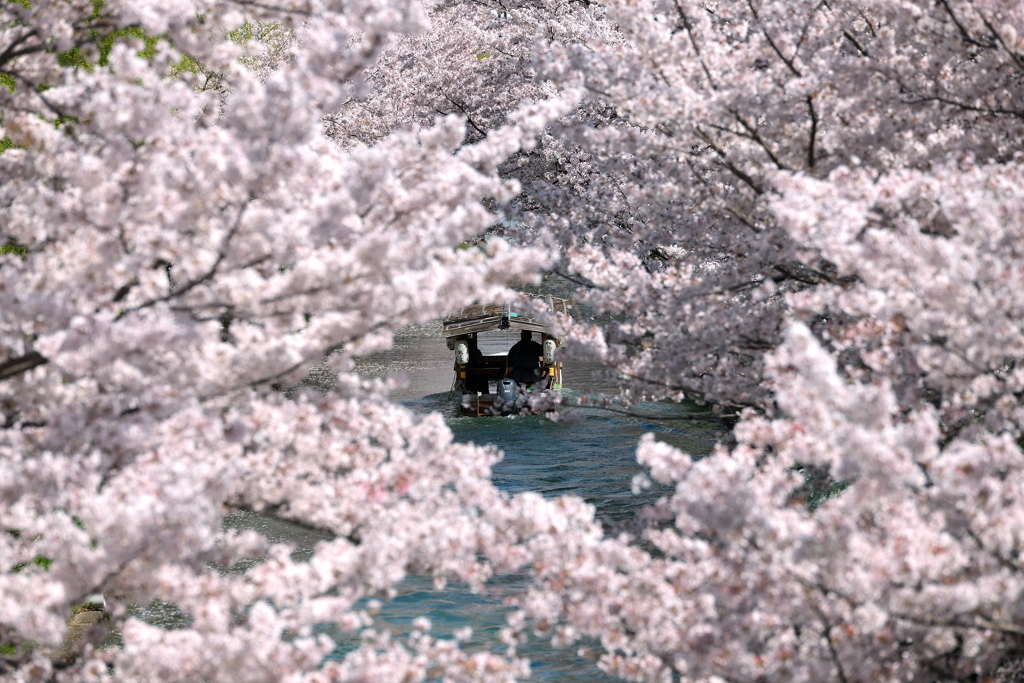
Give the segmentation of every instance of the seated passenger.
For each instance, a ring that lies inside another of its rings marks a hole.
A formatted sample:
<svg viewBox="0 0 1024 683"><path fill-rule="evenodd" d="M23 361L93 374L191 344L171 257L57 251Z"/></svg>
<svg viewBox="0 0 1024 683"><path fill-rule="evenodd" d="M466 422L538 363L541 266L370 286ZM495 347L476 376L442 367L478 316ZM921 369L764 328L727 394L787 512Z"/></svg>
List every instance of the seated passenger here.
<svg viewBox="0 0 1024 683"><path fill-rule="evenodd" d="M467 366L467 376L464 384L465 390L470 392L489 393L489 386L488 377L484 374L479 373L479 370L485 367L484 356L478 347L475 339L470 338L469 343L469 358Z"/></svg>
<svg viewBox="0 0 1024 683"><path fill-rule="evenodd" d="M540 380L543 376L540 370L543 353L543 347L536 342L532 341L532 333L524 329L521 333L521 339L509 350L506 361L506 365L511 371L511 376L517 383L530 385Z"/></svg>

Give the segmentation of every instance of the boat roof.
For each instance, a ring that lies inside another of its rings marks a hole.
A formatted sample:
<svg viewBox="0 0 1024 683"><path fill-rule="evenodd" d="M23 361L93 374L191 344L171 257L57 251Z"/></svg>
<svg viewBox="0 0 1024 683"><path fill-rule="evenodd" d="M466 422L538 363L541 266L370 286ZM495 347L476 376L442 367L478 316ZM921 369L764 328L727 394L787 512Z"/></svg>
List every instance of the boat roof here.
<svg viewBox="0 0 1024 683"><path fill-rule="evenodd" d="M550 325L541 323L537 319L517 310L516 304L481 304L477 303L466 307L449 315L442 319L443 333L444 337L455 337L495 329L507 329L526 330L550 334L553 330ZM571 300L544 295L527 295L533 298L538 298L547 302L549 312L556 314L560 313L572 317L575 306Z"/></svg>

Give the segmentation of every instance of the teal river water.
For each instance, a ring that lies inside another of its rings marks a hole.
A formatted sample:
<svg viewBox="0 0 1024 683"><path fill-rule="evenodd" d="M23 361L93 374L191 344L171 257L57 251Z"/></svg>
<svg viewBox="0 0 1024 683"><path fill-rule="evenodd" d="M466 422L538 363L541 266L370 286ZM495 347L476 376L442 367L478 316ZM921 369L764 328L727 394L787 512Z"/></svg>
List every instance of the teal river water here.
<svg viewBox="0 0 1024 683"><path fill-rule="evenodd" d="M634 458L637 441L646 432L698 456L709 452L723 427L720 422L673 420L677 415L703 411L695 405L644 404L631 409L650 417L634 417L587 407L585 421L572 425L561 425L539 417L457 417L457 400L449 396L454 354L446 348L438 324L406 327L397 334L393 348L356 362L356 371L366 377L382 377L401 372L409 382L391 397L418 412L441 411L458 442L493 443L503 451L504 458L493 470L495 485L509 492L536 491L546 496L577 495L595 506L599 518L612 523L629 517L660 494L656 489L635 497L630 490L633 477L642 470ZM450 637L453 631L469 625L474 637L464 646L471 650L486 649L498 653L505 651L497 636L509 610L504 600L524 588L525 576L497 578L487 595L474 594L459 585L436 591L428 579L411 576L399 586L398 596L377 612L375 626L400 634L409 633L413 619L422 615L430 618L434 637ZM579 655L579 648L553 649L548 639L534 637L518 652L531 660L532 681L588 681L611 680L598 669L593 657ZM295 544L297 556L308 555L323 536L271 518L249 515L229 521L233 525L255 528L273 540ZM614 392L614 385L597 366L566 362L563 379L569 397ZM153 604L139 611L152 622L169 624L179 618ZM327 630L340 644L334 655L340 658L356 644L352 638Z"/></svg>
<svg viewBox="0 0 1024 683"><path fill-rule="evenodd" d="M438 324L406 328L396 336L394 348L358 362L356 371L369 376L382 376L401 371L408 379L408 386L393 397L416 411L441 411L458 442L493 443L503 451L504 459L494 468L493 479L497 486L509 492L536 491L546 496L577 495L595 506L599 517L612 522L629 517L660 494L655 491L637 497L631 493L632 478L641 471L634 454L638 438L648 432L695 455L708 453L724 426L719 422L671 420L680 414L702 411L699 407L661 404L634 406L633 411L652 417L640 418L594 409L585 409L587 419L575 425L556 424L541 417L499 417L481 418L456 416L457 403L447 394L452 380L453 353L445 347ZM380 610L381 625L406 631L415 617L425 615L432 620L434 636L443 637L464 625L474 628L474 639L468 646L503 650L497 638L508 609L502 605L504 596L522 589L523 577L497 580L493 594L481 596L453 587L436 592L425 579L407 579L398 598ZM547 639L534 638L519 652L531 660L532 680L583 681L608 680L591 658L578 656L578 648L555 650ZM567 362L562 377L569 397L614 392L614 385L597 366Z"/></svg>

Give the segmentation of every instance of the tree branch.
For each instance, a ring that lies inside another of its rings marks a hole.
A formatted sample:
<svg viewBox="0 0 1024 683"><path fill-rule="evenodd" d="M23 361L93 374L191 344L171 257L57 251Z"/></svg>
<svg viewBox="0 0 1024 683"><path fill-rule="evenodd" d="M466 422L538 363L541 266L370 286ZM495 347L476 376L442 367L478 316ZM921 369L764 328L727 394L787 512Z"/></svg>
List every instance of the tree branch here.
<svg viewBox="0 0 1024 683"><path fill-rule="evenodd" d="M991 43L987 44L981 42L970 34L954 13L947 0L939 0L958 29L964 40L970 44L989 49L994 49L996 45Z"/></svg>
<svg viewBox="0 0 1024 683"><path fill-rule="evenodd" d="M41 43L36 45L24 48L20 50L16 50L18 45L28 38L36 34L35 30L29 30L16 38L0 55L0 67L8 62L20 56L42 51L46 48Z"/></svg>
<svg viewBox="0 0 1024 683"><path fill-rule="evenodd" d="M793 74L799 78L803 77L801 73L795 66L792 60L786 58L774 41L761 21L756 9L753 4L752 0L746 0L749 7L755 20L760 27L762 32L772 49L785 64Z"/></svg>
<svg viewBox="0 0 1024 683"><path fill-rule="evenodd" d="M215 261L207 272L197 278L190 281L181 287L162 297L144 302L119 314L116 319L120 319L129 313L138 311L183 295L197 286L212 279L218 272L219 266L227 256L227 251L233 238L239 229L242 218L250 201L246 201L240 208L233 225L226 236Z"/></svg>
<svg viewBox="0 0 1024 683"><path fill-rule="evenodd" d="M0 381L6 380L39 366L48 363L47 359L37 352L33 351L20 357L12 359L0 364Z"/></svg>
<svg viewBox="0 0 1024 683"><path fill-rule="evenodd" d="M442 96L461 111L470 125L484 138L486 138L488 134L475 122L463 105L450 97L444 92L439 90Z"/></svg>
<svg viewBox="0 0 1024 683"><path fill-rule="evenodd" d="M871 56L867 50L849 30L844 29L843 34L846 39L850 41L861 54L866 57L871 58Z"/></svg>
<svg viewBox="0 0 1024 683"><path fill-rule="evenodd" d="M797 43L792 59L795 60L799 52L800 48L806 39L807 34L817 12L823 7L830 8L826 0L822 0L811 12L801 31L800 37Z"/></svg>
<svg viewBox="0 0 1024 683"><path fill-rule="evenodd" d="M951 99L938 96L918 96L917 100L907 100L903 103L910 104L919 104L927 102L938 102L966 110L993 115L1009 115L1024 120L1024 111L1020 111L998 107L994 108L986 107L981 107L960 102Z"/></svg>
<svg viewBox="0 0 1024 683"><path fill-rule="evenodd" d="M735 175L739 179L753 189L756 194L761 195L764 191L757 182L747 174L733 164L728 158L724 151L714 141L708 133L697 125L696 130L699 137L717 153L721 160L722 165Z"/></svg>
<svg viewBox="0 0 1024 683"><path fill-rule="evenodd" d="M773 163L781 170L789 170L778 158L774 152L770 147L757 128L752 126L741 116L737 110L730 110L734 117L748 133L750 138L759 144L765 151Z"/></svg>
<svg viewBox="0 0 1024 683"><path fill-rule="evenodd" d="M1020 637L1024 635L1024 629L1012 623L995 622L979 617L972 623L957 621L943 621L935 619L926 619L895 612L891 612L894 617L917 625L944 628L960 628L985 631L994 631Z"/></svg>
<svg viewBox="0 0 1024 683"><path fill-rule="evenodd" d="M1024 568L1011 560L1005 557L1000 553L986 546L983 541L971 527L968 520L965 519L965 528L966 532L975 543L980 550L989 554L1005 567L1016 573L1024 572Z"/></svg>
<svg viewBox="0 0 1024 683"><path fill-rule="evenodd" d="M1006 44L998 32L981 10L971 3L973 7L995 40L1010 56L1012 60L1019 70L1024 70L1024 60Z"/></svg>
<svg viewBox="0 0 1024 683"><path fill-rule="evenodd" d="M813 96L808 96L806 100L808 107L811 120L811 124L808 149L808 168L813 171L815 167L815 149L816 135L818 124L818 117L813 102Z"/></svg>
<svg viewBox="0 0 1024 683"><path fill-rule="evenodd" d="M691 22L680 5L678 0L673 0L682 23L688 35L696 54L700 60L701 65L709 82L709 86L714 90L717 89L713 78L701 54L700 48L695 38Z"/></svg>

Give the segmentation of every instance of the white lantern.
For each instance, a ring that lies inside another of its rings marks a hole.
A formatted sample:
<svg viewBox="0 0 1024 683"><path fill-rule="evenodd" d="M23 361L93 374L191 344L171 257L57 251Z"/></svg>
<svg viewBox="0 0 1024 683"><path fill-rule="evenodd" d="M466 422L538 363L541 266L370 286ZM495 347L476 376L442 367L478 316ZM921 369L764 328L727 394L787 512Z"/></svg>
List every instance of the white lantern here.
<svg viewBox="0 0 1024 683"><path fill-rule="evenodd" d="M556 342L552 339L546 339L543 344L543 359L545 365L553 365L555 362L554 355L555 357Z"/></svg>
<svg viewBox="0 0 1024 683"><path fill-rule="evenodd" d="M457 365L466 365L469 360L469 350L468 343L464 340L460 340L455 344L456 360Z"/></svg>

